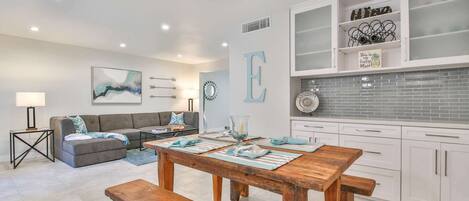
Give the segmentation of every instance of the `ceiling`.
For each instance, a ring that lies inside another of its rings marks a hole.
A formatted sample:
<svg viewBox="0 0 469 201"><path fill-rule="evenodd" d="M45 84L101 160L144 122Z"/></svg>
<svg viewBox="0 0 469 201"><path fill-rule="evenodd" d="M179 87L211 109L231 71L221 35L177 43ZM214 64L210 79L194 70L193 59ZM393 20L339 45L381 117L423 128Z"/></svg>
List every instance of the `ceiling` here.
<svg viewBox="0 0 469 201"><path fill-rule="evenodd" d="M221 43L225 41L229 43L229 39L235 34L239 33L241 28L240 23L248 20L243 16L255 16L259 9L266 11L285 6L295 0L0 0L0 34L10 35L72 45L119 52L191 64L203 63L227 57L229 48L222 47ZM169 24L171 29L165 32L160 28L163 23ZM36 26L40 28L39 32L33 32L28 29L32 26ZM127 48L120 48L119 43L127 43ZM184 56L179 59L178 54Z"/></svg>

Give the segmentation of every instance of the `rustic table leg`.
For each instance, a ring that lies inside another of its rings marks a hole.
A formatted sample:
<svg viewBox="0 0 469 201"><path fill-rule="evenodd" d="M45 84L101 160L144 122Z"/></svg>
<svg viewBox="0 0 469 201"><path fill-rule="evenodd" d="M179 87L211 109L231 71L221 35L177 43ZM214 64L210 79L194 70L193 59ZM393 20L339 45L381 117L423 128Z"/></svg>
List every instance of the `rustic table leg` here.
<svg viewBox="0 0 469 201"><path fill-rule="evenodd" d="M325 201L340 201L341 197L341 182L339 177L325 192Z"/></svg>
<svg viewBox="0 0 469 201"><path fill-rule="evenodd" d="M159 186L163 188L170 191L173 191L174 179L174 163L169 160L167 154L165 153L159 153L158 156L158 172Z"/></svg>
<svg viewBox="0 0 469 201"><path fill-rule="evenodd" d="M233 201L238 201L240 200L241 192L241 188L242 184L236 181L232 180L230 182L230 200Z"/></svg>
<svg viewBox="0 0 469 201"><path fill-rule="evenodd" d="M348 192L341 192L341 201L354 201L354 193Z"/></svg>
<svg viewBox="0 0 469 201"><path fill-rule="evenodd" d="M212 175L213 191L213 200L216 201L221 201L222 199L222 190L223 178L221 177L216 175Z"/></svg>
<svg viewBox="0 0 469 201"><path fill-rule="evenodd" d="M241 184L240 195L243 197L248 197L249 195L249 185L243 184Z"/></svg>
<svg viewBox="0 0 469 201"><path fill-rule="evenodd" d="M308 193L307 195L308 189L306 189L291 185L287 184L284 188L282 193L283 199L283 201L308 201Z"/></svg>

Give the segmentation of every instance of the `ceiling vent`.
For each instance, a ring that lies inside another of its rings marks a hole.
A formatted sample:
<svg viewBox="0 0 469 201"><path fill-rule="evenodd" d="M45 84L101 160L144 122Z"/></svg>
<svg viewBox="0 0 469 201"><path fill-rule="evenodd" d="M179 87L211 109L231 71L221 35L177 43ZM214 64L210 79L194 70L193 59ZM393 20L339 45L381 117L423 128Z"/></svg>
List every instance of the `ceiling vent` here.
<svg viewBox="0 0 469 201"><path fill-rule="evenodd" d="M266 17L266 18L259 19L251 22L246 23L242 25L242 33L246 33L255 31L263 29L270 27L270 17Z"/></svg>

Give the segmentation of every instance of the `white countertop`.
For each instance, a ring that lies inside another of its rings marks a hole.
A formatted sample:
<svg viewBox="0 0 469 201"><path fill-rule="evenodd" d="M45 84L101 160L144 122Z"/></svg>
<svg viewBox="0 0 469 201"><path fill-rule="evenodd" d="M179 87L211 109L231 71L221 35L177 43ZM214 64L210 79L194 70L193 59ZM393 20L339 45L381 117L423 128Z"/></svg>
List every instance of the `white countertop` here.
<svg viewBox="0 0 469 201"><path fill-rule="evenodd" d="M324 122L345 123L356 123L365 124L388 125L405 126L416 127L421 127L440 128L463 129L468 129L469 131L469 122L465 123L443 123L421 122L403 121L381 120L358 119L349 119L331 118L309 117L291 117L291 120L310 121Z"/></svg>

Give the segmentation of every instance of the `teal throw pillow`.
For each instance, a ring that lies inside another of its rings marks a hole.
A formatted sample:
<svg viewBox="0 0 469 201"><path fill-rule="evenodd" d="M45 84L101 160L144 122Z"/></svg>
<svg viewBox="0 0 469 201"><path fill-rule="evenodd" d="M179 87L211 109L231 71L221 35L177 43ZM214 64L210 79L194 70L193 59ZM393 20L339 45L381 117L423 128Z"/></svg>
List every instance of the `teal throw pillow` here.
<svg viewBox="0 0 469 201"><path fill-rule="evenodd" d="M78 133L84 134L88 133L86 125L83 119L79 116L73 116L75 117L70 116L68 117L73 123L77 134Z"/></svg>
<svg viewBox="0 0 469 201"><path fill-rule="evenodd" d="M172 111L170 123L168 124L173 125L182 125L184 124L184 120L183 115L184 113L177 114L173 112Z"/></svg>

